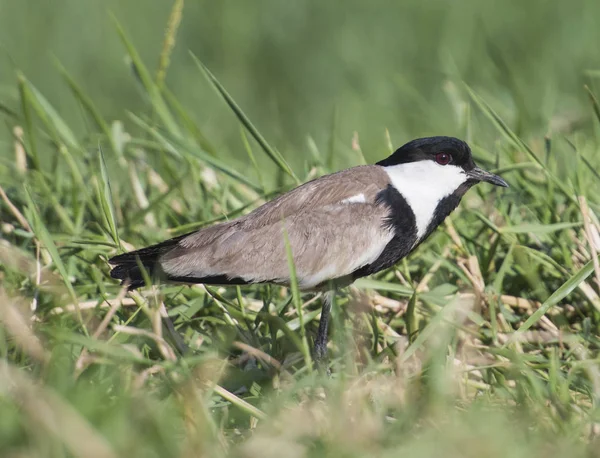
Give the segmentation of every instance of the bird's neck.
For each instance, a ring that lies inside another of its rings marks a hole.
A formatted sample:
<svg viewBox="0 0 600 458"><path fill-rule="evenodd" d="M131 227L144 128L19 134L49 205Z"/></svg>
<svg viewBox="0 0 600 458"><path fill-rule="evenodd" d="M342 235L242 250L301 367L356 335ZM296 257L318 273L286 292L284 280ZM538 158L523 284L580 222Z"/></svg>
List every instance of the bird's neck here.
<svg viewBox="0 0 600 458"><path fill-rule="evenodd" d="M458 204L462 195L454 194L466 181L466 176L460 168L451 166L440 166L430 161L420 161L418 162L408 163L385 167L392 185L404 198L410 207L414 215L417 232L417 240L423 240Z"/></svg>

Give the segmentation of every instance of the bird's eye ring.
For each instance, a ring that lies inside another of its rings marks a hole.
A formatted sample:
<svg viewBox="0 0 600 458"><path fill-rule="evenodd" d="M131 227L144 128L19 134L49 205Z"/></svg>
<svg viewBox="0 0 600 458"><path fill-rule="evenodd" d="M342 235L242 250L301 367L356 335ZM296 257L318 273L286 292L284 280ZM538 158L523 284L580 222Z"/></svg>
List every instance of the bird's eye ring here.
<svg viewBox="0 0 600 458"><path fill-rule="evenodd" d="M450 163L452 159L451 155L447 153L441 152L442 153L437 153L435 157L436 162L441 165L446 165Z"/></svg>

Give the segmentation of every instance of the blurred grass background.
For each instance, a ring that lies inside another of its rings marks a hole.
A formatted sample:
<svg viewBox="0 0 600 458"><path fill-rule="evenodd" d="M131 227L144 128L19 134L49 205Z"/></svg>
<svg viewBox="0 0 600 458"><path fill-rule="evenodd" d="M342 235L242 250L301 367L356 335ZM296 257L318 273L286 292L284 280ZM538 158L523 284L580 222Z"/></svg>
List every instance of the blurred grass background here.
<svg viewBox="0 0 600 458"><path fill-rule="evenodd" d="M0 341L0 455L9 457L224 456L256 457L285 456L598 456L600 374L599 157L599 62L600 3L593 1L473 1L215 2L86 0L0 0ZM357 283L358 290L340 294L334 311L331 379L313 372L301 338L315 336L320 303L309 294L293 300L288 289L262 286L238 289L168 286L126 295L108 276L107 257L246 212L277 193L322 174L382 158L409 139L426 135L454 135L470 141L478 164L502 174L512 186L504 192L481 184L467 195L457 212L413 255L393 269ZM193 353L179 356L159 322L164 304ZM181 11L180 25L166 25Z"/></svg>
<svg viewBox="0 0 600 458"><path fill-rule="evenodd" d="M188 52L192 51L209 67L265 135L292 160L305 150L308 135L320 145L327 145L334 110L337 114L337 135L341 141L340 158L345 153L353 132L358 130L366 156L372 161L381 155L386 126L396 145L410 138L437 133L461 133L462 126L448 98L446 81L464 81L498 101L518 130L539 136L546 134L554 117L590 115L583 87L586 70L600 68L596 45L600 40L597 21L599 6L594 0L556 1L534 0L529 2L460 0L452 3L440 0L394 2L379 0L367 3L353 0L341 3L303 0L291 3L263 0L256 2L187 2L166 82L215 144L230 146L230 154L242 162L245 158L231 114L201 80ZM136 112L146 107L124 61L124 52L108 13L112 12L125 26L135 46L150 69L157 65L170 3L162 1L139 2L111 0L61 0L50 2L4 0L0 5L0 92L3 101L17 104L14 69L18 67L78 131L84 130L81 112L53 65L53 56L61 62L108 119L122 119L124 110Z"/></svg>

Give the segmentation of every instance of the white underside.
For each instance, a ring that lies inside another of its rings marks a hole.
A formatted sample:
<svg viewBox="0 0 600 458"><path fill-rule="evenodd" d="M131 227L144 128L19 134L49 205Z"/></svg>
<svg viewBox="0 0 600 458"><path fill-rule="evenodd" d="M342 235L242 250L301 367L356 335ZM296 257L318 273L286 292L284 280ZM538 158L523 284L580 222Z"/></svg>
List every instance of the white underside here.
<svg viewBox="0 0 600 458"><path fill-rule="evenodd" d="M356 258L351 260L352 262L341 265L335 262L332 262L322 269L314 274L299 278L300 287L308 289L316 286L334 278L343 277L377 260L393 237L392 231L379 231L374 231L368 248ZM331 259L335 260L336 256Z"/></svg>
<svg viewBox="0 0 600 458"><path fill-rule="evenodd" d="M417 231L417 242L423 237L433 217L436 208L441 199L450 195L463 183L468 179L462 168L452 165L443 166L427 160L384 167L392 184L406 200L413 211L415 216Z"/></svg>

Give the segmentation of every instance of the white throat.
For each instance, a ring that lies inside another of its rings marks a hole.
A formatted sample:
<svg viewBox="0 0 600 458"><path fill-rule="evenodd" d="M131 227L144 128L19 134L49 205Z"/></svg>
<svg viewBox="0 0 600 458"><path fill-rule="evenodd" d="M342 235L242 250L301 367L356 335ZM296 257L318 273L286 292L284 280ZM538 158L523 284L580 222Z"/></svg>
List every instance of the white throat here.
<svg viewBox="0 0 600 458"><path fill-rule="evenodd" d="M392 184L401 194L405 198L415 215L417 231L417 240L421 239L425 234L429 224L432 220L436 208L441 199L450 195L463 183L468 179L462 168L452 165L440 165L432 161L426 160L384 167L390 179Z"/></svg>

